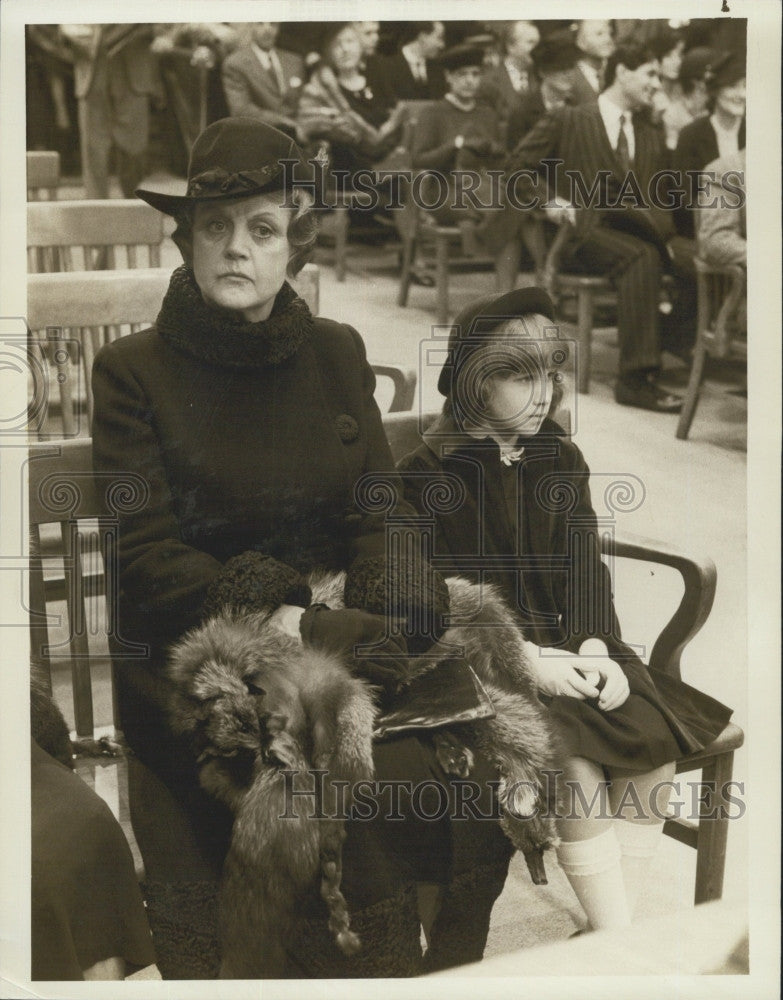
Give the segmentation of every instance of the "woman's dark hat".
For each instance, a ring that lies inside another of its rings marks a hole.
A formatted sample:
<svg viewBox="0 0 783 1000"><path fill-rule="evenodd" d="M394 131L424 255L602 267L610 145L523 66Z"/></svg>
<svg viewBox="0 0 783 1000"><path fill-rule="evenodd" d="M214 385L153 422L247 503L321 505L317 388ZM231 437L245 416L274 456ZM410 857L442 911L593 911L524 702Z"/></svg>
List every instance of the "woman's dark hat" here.
<svg viewBox="0 0 783 1000"><path fill-rule="evenodd" d="M690 50L683 55L678 79L681 84L699 80L706 80L712 71L712 67L719 55L714 49L704 46L699 46Z"/></svg>
<svg viewBox="0 0 783 1000"><path fill-rule="evenodd" d="M746 77L746 64L744 56L733 53L725 53L714 61L707 76L707 84L713 93L725 87L732 86Z"/></svg>
<svg viewBox="0 0 783 1000"><path fill-rule="evenodd" d="M454 71L469 66L482 67L484 62L484 50L476 45L460 44L449 49L440 56L437 61L445 70Z"/></svg>
<svg viewBox="0 0 783 1000"><path fill-rule="evenodd" d="M573 33L568 30L558 30L547 35L536 45L531 54L536 69L542 72L560 72L573 69L580 57L580 53L573 41Z"/></svg>
<svg viewBox="0 0 783 1000"><path fill-rule="evenodd" d="M504 321L532 314L540 314L554 322L555 313L553 303L548 293L541 288L527 287L473 301L456 316L449 335L448 356L439 376L438 391L445 396L451 395L453 383L460 369L474 352L486 343L487 335Z"/></svg>
<svg viewBox="0 0 783 1000"><path fill-rule="evenodd" d="M232 117L219 120L210 125L198 136L191 151L186 194L178 196L138 188L136 194L155 208L172 216L184 207L200 202L251 196L267 192L289 189L298 183L308 183L311 188L318 175L311 164L305 160L303 152L291 137L264 122L248 117Z"/></svg>

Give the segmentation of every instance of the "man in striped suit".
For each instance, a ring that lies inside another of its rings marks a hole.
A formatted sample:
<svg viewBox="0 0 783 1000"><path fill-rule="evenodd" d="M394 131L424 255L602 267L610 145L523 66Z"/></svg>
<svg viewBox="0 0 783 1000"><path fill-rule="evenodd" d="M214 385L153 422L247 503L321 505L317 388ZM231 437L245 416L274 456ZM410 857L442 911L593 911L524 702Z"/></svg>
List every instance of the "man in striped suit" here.
<svg viewBox="0 0 783 1000"><path fill-rule="evenodd" d="M662 134L640 113L649 106L659 85L659 65L653 53L642 47L624 44L611 55L606 66L606 88L595 103L558 109L544 117L521 141L511 155L508 170L532 171L549 182L549 191L528 181L528 194L551 199L545 211L553 222L571 221L575 227L567 264L580 270L609 276L616 288L620 360L615 396L619 403L662 412L677 412L682 400L658 387L657 374L660 368L659 299L662 269L672 266L667 243L674 231L671 213L650 203L649 190L655 190L655 174L665 166ZM541 161L555 158L563 162L553 183ZM522 197L525 178L516 186Z"/></svg>

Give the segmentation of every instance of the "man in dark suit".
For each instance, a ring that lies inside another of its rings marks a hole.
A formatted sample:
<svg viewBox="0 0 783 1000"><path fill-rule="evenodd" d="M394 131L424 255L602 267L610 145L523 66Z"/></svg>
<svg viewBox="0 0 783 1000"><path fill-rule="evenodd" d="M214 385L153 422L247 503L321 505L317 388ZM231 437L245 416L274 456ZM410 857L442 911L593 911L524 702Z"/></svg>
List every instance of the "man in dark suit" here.
<svg viewBox="0 0 783 1000"><path fill-rule="evenodd" d="M514 21L505 26L502 36L503 57L499 64L485 70L477 96L477 101L488 105L497 115L503 135L505 135L509 118L521 101L537 89L531 54L539 42L540 34L535 25L528 21Z"/></svg>
<svg viewBox="0 0 783 1000"><path fill-rule="evenodd" d="M579 52L579 58L572 74L572 102L576 104L591 103L596 100L604 85L607 60L614 50L615 46L612 31L611 21L606 20L582 20L577 23L574 40Z"/></svg>
<svg viewBox="0 0 783 1000"><path fill-rule="evenodd" d="M543 175L542 161L554 158L562 161L555 190L528 190L540 199L550 196L545 210L552 222L574 222L571 262L580 269L609 276L616 287L620 362L614 397L619 403L662 412L677 412L682 401L661 389L655 379L660 368L659 303L661 270L671 263L667 243L673 232L672 215L652 203L649 195L655 175L665 164L661 133L643 115L659 85L659 65L653 53L641 46L620 46L608 60L606 71L607 87L595 103L561 108L548 115L520 142L510 157L509 170L528 170ZM633 185L630 202L619 197ZM603 197L590 190L596 184Z"/></svg>
<svg viewBox="0 0 783 1000"><path fill-rule="evenodd" d="M250 44L243 46L225 59L222 65L222 81L230 115L258 118L290 134L300 142L304 139L295 120L296 112L304 80L304 62L299 55L275 47L280 25L263 21L253 25Z"/></svg>
<svg viewBox="0 0 783 1000"><path fill-rule="evenodd" d="M404 35L408 40L395 55L379 57L368 64L368 82L375 93L383 93L390 107L400 100L437 100L446 93L446 83L443 71L436 61L445 46L445 29L442 21L421 21L412 23Z"/></svg>
<svg viewBox="0 0 783 1000"><path fill-rule="evenodd" d="M572 73L578 58L578 51L574 45L572 31L562 30L548 34L532 51L533 64L540 83L527 94L511 112L506 130L506 143L509 150L513 149L524 136L547 114L572 102L573 77Z"/></svg>
<svg viewBox="0 0 783 1000"><path fill-rule="evenodd" d="M150 48L154 30L150 24L127 24L87 25L61 25L60 34L74 61L75 94L78 102L79 128L85 193L88 199L109 198L109 165L112 148L116 151L118 176L124 197L131 198L143 177L149 133L149 103L151 95L161 94L161 84Z"/></svg>

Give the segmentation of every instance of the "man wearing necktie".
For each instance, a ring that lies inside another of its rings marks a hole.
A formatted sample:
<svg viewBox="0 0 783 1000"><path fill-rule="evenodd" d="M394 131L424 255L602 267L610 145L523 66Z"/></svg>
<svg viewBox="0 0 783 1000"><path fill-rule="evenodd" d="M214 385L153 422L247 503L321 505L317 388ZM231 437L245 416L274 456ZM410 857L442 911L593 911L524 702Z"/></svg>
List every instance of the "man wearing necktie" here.
<svg viewBox="0 0 783 1000"><path fill-rule="evenodd" d="M667 242L674 233L672 214L651 202L650 191L656 192L655 175L666 166L662 136L642 112L649 107L659 84L659 65L653 51L632 44L619 46L606 62L606 87L594 103L557 109L543 118L519 143L507 162L507 171L527 170L540 176L537 189L523 180L517 187L520 201L550 196L545 211L552 222L573 224L573 236L561 263L562 269L609 276L617 292L617 315L620 355L615 397L619 403L660 412L677 412L682 401L656 384L661 365L660 292L662 270L673 270ZM549 177L541 163L549 158L562 161L556 189L547 192L542 183ZM511 235L520 220L511 206L503 213L505 230ZM643 204L633 195L626 199L630 185L641 193ZM509 253L515 253L513 239L509 240ZM680 317L669 317L673 327Z"/></svg>
<svg viewBox="0 0 783 1000"><path fill-rule="evenodd" d="M502 41L505 54L501 64L487 69L484 73L476 100L492 108L498 116L504 142L509 117L526 96L537 89L533 72L532 53L540 39L540 33L531 21L516 21L509 24L503 32Z"/></svg>
<svg viewBox="0 0 783 1000"><path fill-rule="evenodd" d="M414 22L403 31L404 43L398 52L390 56L380 56L368 63L367 72L368 83L377 94L383 94L386 101L390 106L401 100L433 100L442 97L447 89L443 72L436 60L445 47L445 25L439 21Z"/></svg>
<svg viewBox="0 0 783 1000"><path fill-rule="evenodd" d="M230 115L258 118L288 133L300 142L304 140L295 119L304 79L304 62L299 55L275 47L279 29L278 23L260 22L252 26L250 43L242 47L224 60L221 71L224 91Z"/></svg>

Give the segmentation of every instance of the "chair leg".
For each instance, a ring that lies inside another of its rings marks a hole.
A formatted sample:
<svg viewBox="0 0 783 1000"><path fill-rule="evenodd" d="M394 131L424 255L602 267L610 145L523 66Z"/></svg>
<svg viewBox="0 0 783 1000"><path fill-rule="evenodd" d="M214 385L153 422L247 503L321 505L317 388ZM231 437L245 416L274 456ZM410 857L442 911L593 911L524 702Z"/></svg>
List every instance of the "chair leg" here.
<svg viewBox="0 0 783 1000"><path fill-rule="evenodd" d="M410 286L415 255L415 240L406 236L403 240L402 257L400 280L397 301L398 306L403 307L407 307Z"/></svg>
<svg viewBox="0 0 783 1000"><path fill-rule="evenodd" d="M347 241L348 226L349 224L348 209L344 206L338 206L335 210L335 271L337 282L344 282L346 275Z"/></svg>
<svg viewBox="0 0 783 1000"><path fill-rule="evenodd" d="M699 338L695 348L691 371L685 397L676 430L676 438L682 440L687 439L698 402L704 373L707 350L703 340Z"/></svg>
<svg viewBox="0 0 783 1000"><path fill-rule="evenodd" d="M702 779L710 790L714 787L714 791L704 796L704 801L700 802L700 814L697 843L697 863L694 901L696 905L721 898L723 887L730 804L725 795L726 785L732 778L734 753L732 751L715 757L702 771Z"/></svg>
<svg viewBox="0 0 783 1000"><path fill-rule="evenodd" d="M437 320L439 324L444 325L448 324L448 283L449 279L448 270L448 237L438 236L436 242L436 277L437 299Z"/></svg>
<svg viewBox="0 0 783 1000"><path fill-rule="evenodd" d="M580 288L578 292L578 301L577 334L579 347L578 364L578 392L585 394L589 393L591 365L591 343L594 309L594 298L592 288Z"/></svg>

